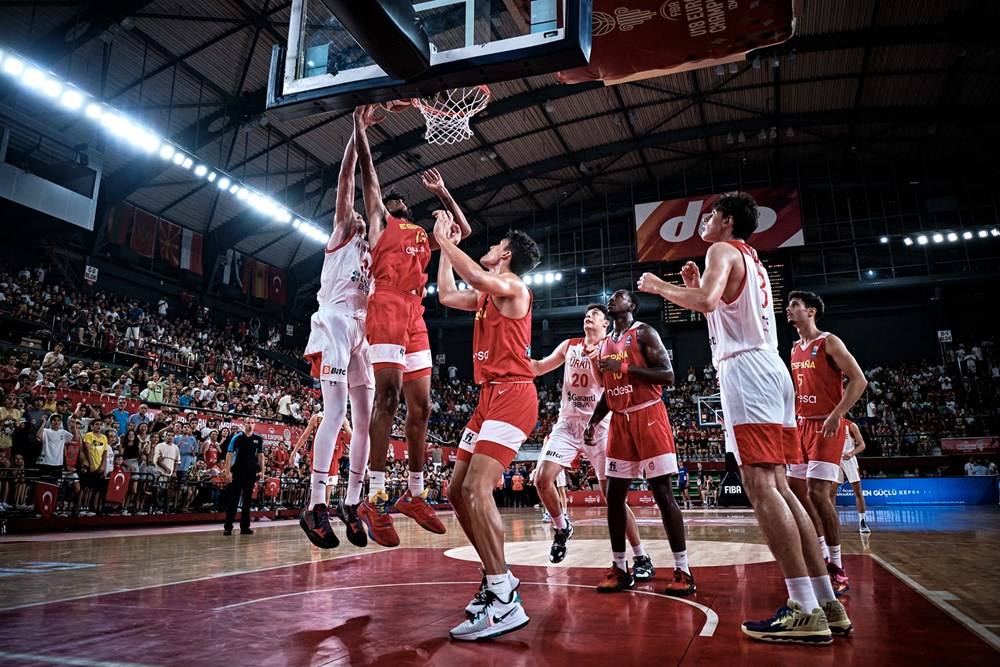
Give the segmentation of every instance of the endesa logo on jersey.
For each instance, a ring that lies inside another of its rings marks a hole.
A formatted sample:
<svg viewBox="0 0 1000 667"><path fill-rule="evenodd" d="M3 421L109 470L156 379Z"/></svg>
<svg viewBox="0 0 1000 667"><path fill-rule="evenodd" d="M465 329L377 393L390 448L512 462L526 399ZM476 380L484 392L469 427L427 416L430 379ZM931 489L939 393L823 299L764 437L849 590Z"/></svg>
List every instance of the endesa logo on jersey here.
<svg viewBox="0 0 1000 667"><path fill-rule="evenodd" d="M635 206L638 262L677 260L705 255L709 245L700 239L699 230L703 214L710 213L719 193L688 198L640 204ZM748 239L748 244L760 251L804 245L798 190L793 186L747 190L756 202L759 210L758 230Z"/></svg>

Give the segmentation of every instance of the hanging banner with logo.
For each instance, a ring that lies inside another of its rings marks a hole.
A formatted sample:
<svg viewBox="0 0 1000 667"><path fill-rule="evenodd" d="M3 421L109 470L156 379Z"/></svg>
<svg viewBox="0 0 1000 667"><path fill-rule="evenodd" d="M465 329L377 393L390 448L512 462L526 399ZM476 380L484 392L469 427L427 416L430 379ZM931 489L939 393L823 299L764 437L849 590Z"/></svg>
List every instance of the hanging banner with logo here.
<svg viewBox="0 0 1000 667"><path fill-rule="evenodd" d="M941 451L948 454L994 454L1000 451L1000 439L996 436L991 436L987 437L963 438L941 438Z"/></svg>
<svg viewBox="0 0 1000 667"><path fill-rule="evenodd" d="M720 193L687 198L640 204L635 206L637 250L638 262L671 261L703 256L710 245L699 237L702 216L709 213ZM783 248L804 245L798 189L793 186L747 190L756 202L759 210L758 230L747 241L752 246L762 252Z"/></svg>

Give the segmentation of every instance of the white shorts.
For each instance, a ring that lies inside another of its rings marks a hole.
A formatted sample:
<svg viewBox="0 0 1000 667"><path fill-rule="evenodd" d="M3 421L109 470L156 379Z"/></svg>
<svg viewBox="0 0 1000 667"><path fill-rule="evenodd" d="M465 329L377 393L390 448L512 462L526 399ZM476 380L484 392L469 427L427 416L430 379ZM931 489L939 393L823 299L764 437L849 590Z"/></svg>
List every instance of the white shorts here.
<svg viewBox="0 0 1000 667"><path fill-rule="evenodd" d="M540 454L539 460L548 460L561 464L564 469L570 467L580 453L591 463L599 480L605 479L606 458L608 437L609 419L602 420L595 428L595 443L592 447L584 444L583 434L590 420L586 419L559 419L553 427L547 445ZM565 486L564 470L560 475L563 479L561 486Z"/></svg>
<svg viewBox="0 0 1000 667"><path fill-rule="evenodd" d="M751 350L720 361L718 370L725 435L726 451L733 453L739 465L758 463L784 465L792 450L799 452L795 404L795 392L789 372L776 352L761 350Z"/></svg>
<svg viewBox="0 0 1000 667"><path fill-rule="evenodd" d="M559 472L559 474L556 478L555 483L557 488L565 488L567 485L566 478L565 469Z"/></svg>
<svg viewBox="0 0 1000 667"><path fill-rule="evenodd" d="M840 465L841 473L839 483L843 483L844 479L851 484L860 482L860 471L856 456L854 456L849 459L842 459Z"/></svg>
<svg viewBox="0 0 1000 667"><path fill-rule="evenodd" d="M339 382L347 382L349 387L363 386L374 387L374 377L369 355L368 343L365 337L365 319L352 313L330 308L321 308L312 315L310 335L303 356L311 363L311 375L322 381Z"/></svg>

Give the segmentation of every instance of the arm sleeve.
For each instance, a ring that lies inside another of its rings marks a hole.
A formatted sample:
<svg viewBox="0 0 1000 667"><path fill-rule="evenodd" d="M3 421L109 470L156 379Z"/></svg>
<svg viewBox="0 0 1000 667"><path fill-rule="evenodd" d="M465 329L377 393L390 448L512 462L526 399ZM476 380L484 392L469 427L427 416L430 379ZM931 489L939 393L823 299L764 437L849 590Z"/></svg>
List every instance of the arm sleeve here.
<svg viewBox="0 0 1000 667"><path fill-rule="evenodd" d="M236 451L234 446L237 438L238 434L232 436L228 444L226 449L227 453L233 453Z"/></svg>

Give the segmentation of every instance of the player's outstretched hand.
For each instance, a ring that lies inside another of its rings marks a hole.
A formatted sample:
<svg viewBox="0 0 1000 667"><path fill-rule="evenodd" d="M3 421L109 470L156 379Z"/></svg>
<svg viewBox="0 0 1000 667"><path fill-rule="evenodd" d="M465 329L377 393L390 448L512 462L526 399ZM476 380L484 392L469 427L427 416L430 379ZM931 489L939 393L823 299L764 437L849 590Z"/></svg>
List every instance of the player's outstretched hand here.
<svg viewBox="0 0 1000 667"><path fill-rule="evenodd" d="M366 128L381 122L385 117L377 114L378 105L362 105L357 107L354 112L354 116L356 120L360 120L362 127Z"/></svg>
<svg viewBox="0 0 1000 667"><path fill-rule="evenodd" d="M433 231L435 237L439 243L444 240L451 240L452 227L456 226L452 215L447 211L438 209L434 211L432 215L435 219L435 223Z"/></svg>
<svg viewBox="0 0 1000 667"><path fill-rule="evenodd" d="M687 261L681 270L681 276L686 287L691 288L696 288L700 287L700 271L697 265L692 261Z"/></svg>
<svg viewBox="0 0 1000 667"><path fill-rule="evenodd" d="M436 169L432 168L420 173L420 175L423 186L428 190L435 194L439 195L446 192L446 187L440 174Z"/></svg>
<svg viewBox="0 0 1000 667"><path fill-rule="evenodd" d="M658 294L661 286L667 284L661 279L648 271L642 274L637 282L637 287L639 291L652 294Z"/></svg>

